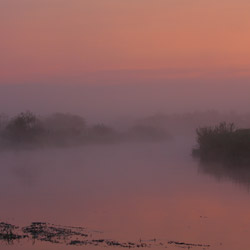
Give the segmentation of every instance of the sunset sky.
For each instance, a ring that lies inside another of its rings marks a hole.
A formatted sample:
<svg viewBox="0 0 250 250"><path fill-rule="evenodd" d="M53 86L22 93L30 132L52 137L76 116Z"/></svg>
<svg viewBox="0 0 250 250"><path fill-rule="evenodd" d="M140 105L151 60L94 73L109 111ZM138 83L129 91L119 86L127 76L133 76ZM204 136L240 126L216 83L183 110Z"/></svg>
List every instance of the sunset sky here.
<svg viewBox="0 0 250 250"><path fill-rule="evenodd" d="M250 0L0 0L0 210L0 249L15 250L49 249L54 250L120 250L125 248L149 250L169 249L250 250Z"/></svg>
<svg viewBox="0 0 250 250"><path fill-rule="evenodd" d="M58 83L62 82L75 83L85 83L94 77L96 82L101 82L103 76L121 75L143 79L149 77L156 78L189 78L218 76L223 78L234 77L250 77L250 0L211 0L207 1L195 0L35 0L0 0L0 30L1 34L0 45L0 83Z"/></svg>

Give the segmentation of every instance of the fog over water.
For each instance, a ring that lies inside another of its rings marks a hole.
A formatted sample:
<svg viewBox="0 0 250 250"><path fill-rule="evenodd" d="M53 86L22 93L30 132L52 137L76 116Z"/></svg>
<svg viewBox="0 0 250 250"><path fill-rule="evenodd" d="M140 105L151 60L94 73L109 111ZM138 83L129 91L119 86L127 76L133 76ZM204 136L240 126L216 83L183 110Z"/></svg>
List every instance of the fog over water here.
<svg viewBox="0 0 250 250"><path fill-rule="evenodd" d="M115 73L112 79L112 71L107 75L103 83L100 77L95 81L91 78L85 80L85 84L75 83L74 82L49 84L50 83L36 84L0 84L0 112L11 114L27 110L40 114L46 114L56 112L68 112L78 114L91 121L105 122L106 121L113 121L126 118L138 118L158 113L170 114L175 113L184 113L198 111L216 110L224 112L228 112L232 111L242 113L250 112L249 87L249 82L248 78L241 77L228 79L219 77L215 78L209 78L197 77L189 79L158 79L153 77L146 80L141 77L135 78L128 73L121 73L119 77Z"/></svg>
<svg viewBox="0 0 250 250"><path fill-rule="evenodd" d="M0 187L1 203L1 220L19 226L25 226L34 221L40 221L69 226L82 226L88 229L102 231L101 235L93 235L92 239L114 239L122 242L157 239L157 241L165 243L171 241L211 245L210 249L245 249L249 244L249 212L250 204L249 199L248 184L245 177L236 181L225 171L204 173L202 166L190 156L190 149L193 143L193 139L181 137L172 142L158 143L144 143L108 145L94 145L76 148L31 150L15 152L11 151L0 153L1 167ZM57 249L72 248L63 244L44 243L37 240L33 247L29 240L24 240L22 245L15 243L9 246L3 242L4 249L35 249ZM179 249L178 245L166 245L170 249ZM161 249L161 247L154 245L152 249ZM193 247L198 250L204 247Z"/></svg>
<svg viewBox="0 0 250 250"><path fill-rule="evenodd" d="M71 113L81 115L86 121L88 126L102 122L123 132L133 126L146 126L165 129L172 136L163 141L109 141L63 147L14 148L10 148L0 152L1 173L0 180L0 197L1 201L0 220L21 227L26 226L33 222L46 222L66 226L81 226L90 231L88 241L106 239L118 242L146 242L151 245L150 249L161 249L163 245L169 249L179 249L179 243L184 243L184 247L198 249L247 249L250 243L248 235L250 229L249 168L231 169L223 165L214 166L204 165L190 155L195 144L195 127L216 124L221 121L234 122L240 127L250 127L250 120L247 95L241 87L246 83L240 85L230 84L228 88L215 91L217 87L195 83L192 89L179 82L162 87L164 83L139 85L73 85L0 85L0 101L1 111L11 116L28 109L42 119L53 112ZM14 241L10 246L6 241L0 242L2 249L49 249L80 249L84 246L70 246L68 241L57 243L36 240L34 246L31 239L23 239L21 244ZM92 244L85 249L97 249ZM112 246L113 249L120 249L120 246ZM232 98L238 95L243 98Z"/></svg>
<svg viewBox="0 0 250 250"><path fill-rule="evenodd" d="M250 249L250 101L250 0L212 0L208 1L192 0L104 0L0 0L0 250L50 250L145 249L240 250Z"/></svg>

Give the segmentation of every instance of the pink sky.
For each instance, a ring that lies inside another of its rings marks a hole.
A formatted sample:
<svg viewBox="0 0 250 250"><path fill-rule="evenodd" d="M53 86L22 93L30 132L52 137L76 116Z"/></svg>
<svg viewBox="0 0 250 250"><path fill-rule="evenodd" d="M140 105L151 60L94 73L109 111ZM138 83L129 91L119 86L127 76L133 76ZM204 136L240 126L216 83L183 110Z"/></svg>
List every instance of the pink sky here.
<svg viewBox="0 0 250 250"><path fill-rule="evenodd" d="M129 72L130 78L135 76L141 79L150 77L155 79L164 78L190 78L218 76L224 78L250 76L250 0L212 0L208 1L188 0L84 0L0 0L0 30L1 34L0 45L0 83L64 82L79 82L83 83L94 76L97 82L101 82L104 72L112 78L113 73L120 74L125 70L124 77Z"/></svg>

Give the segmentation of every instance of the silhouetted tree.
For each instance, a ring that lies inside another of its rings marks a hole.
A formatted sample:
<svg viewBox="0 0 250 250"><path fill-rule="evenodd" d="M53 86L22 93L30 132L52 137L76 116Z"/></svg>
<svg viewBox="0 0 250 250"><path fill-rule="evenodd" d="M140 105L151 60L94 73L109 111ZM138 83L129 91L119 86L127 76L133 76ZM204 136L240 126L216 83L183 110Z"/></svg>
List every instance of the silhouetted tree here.
<svg viewBox="0 0 250 250"><path fill-rule="evenodd" d="M10 121L5 128L4 135L7 140L13 143L32 143L37 142L39 136L41 136L43 132L43 130L41 122L35 115L30 112L26 111L28 112L21 113L15 117L10 120Z"/></svg>
<svg viewBox="0 0 250 250"><path fill-rule="evenodd" d="M59 113L55 113L47 118L45 121L45 125L48 130L51 131L59 133L63 133L65 135L78 135L83 133L86 132L86 123L84 119L80 116L71 114Z"/></svg>
<svg viewBox="0 0 250 250"><path fill-rule="evenodd" d="M112 128L103 124L97 124L89 128L88 137L89 140L92 141L108 142L113 141L117 139L118 133Z"/></svg>

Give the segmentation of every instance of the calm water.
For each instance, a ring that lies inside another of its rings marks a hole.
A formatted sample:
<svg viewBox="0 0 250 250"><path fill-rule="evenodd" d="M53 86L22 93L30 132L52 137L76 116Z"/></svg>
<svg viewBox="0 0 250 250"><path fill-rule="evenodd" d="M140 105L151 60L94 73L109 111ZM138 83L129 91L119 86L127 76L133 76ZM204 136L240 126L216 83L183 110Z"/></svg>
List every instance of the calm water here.
<svg viewBox="0 0 250 250"><path fill-rule="evenodd" d="M35 221L43 221L62 225L75 226L82 226L103 232L101 237L125 241L157 239L164 241L170 240L191 243L209 244L211 249L219 249L223 250L234 249L250 249L250 214L249 173L244 169L238 172L220 167L214 168L206 166L202 166L189 155L193 141L183 143L183 138L172 142L159 144L130 144L108 145L94 145L80 148L39 150L16 152L5 152L0 154L1 173L0 178L0 220L17 225L23 226ZM0 242L0 249L19 249L23 250L36 249L81 249L85 247L68 246L37 242L34 246L30 241L9 245ZM168 245L168 249L179 249L179 247ZM101 247L88 247L84 249L96 249ZM194 249L204 249L195 246Z"/></svg>

